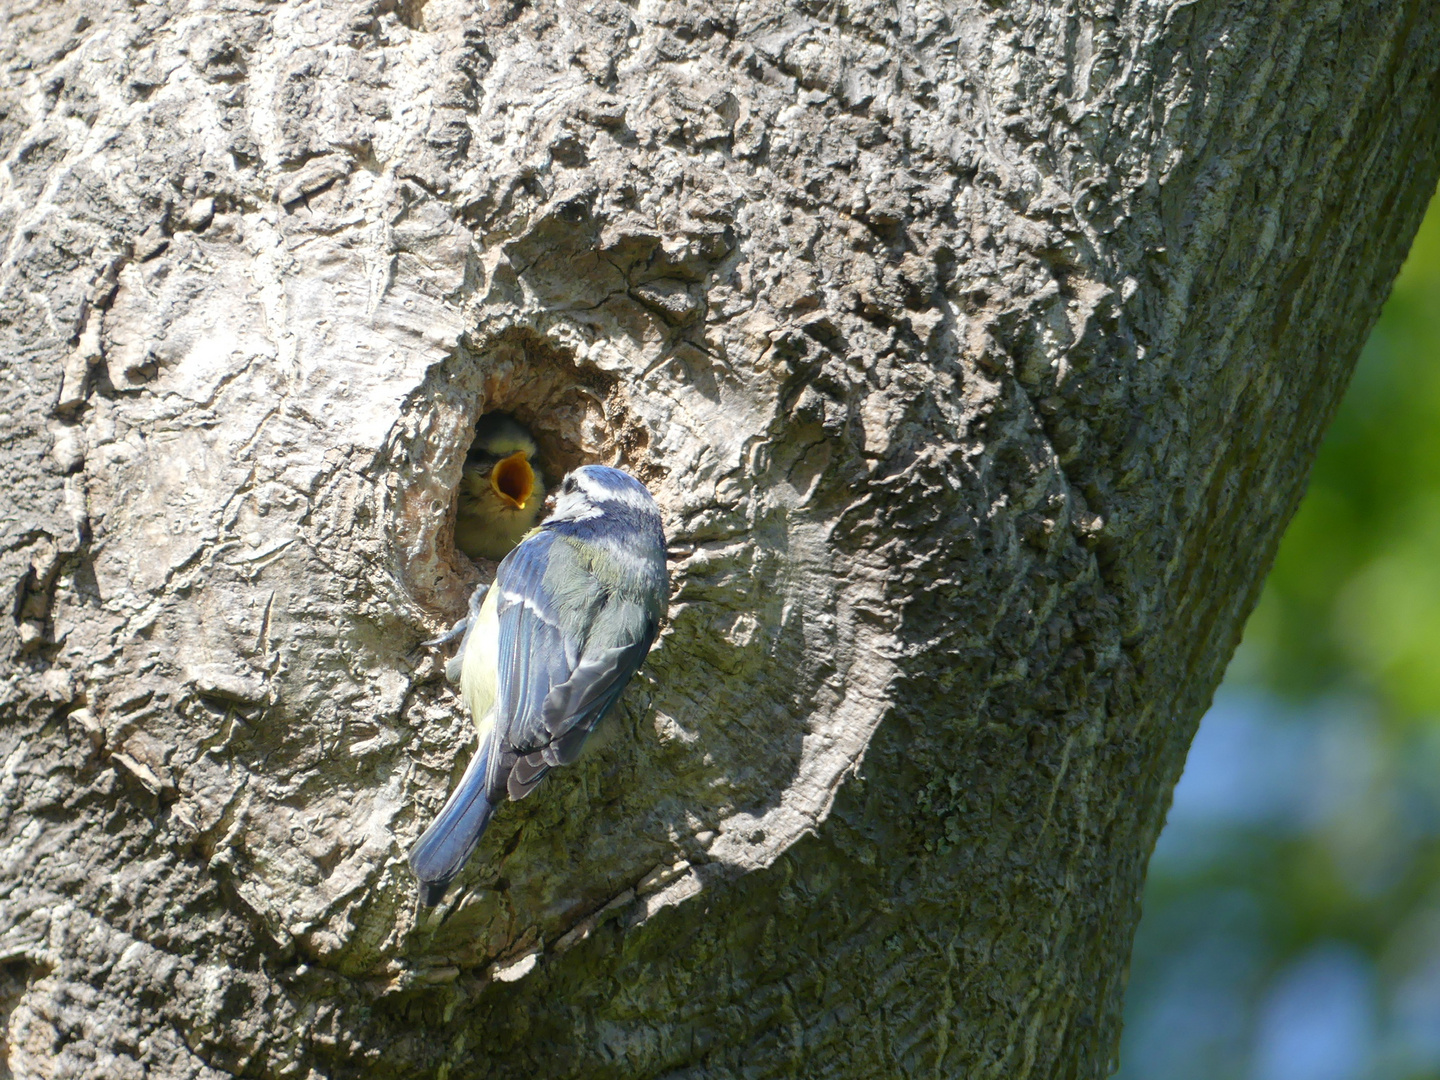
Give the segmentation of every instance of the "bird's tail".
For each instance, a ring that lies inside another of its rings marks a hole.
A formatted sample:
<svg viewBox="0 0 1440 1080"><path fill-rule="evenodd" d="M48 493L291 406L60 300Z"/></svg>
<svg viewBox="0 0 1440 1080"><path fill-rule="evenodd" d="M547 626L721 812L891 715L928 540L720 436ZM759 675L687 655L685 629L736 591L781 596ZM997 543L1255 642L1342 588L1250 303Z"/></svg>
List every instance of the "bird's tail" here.
<svg viewBox="0 0 1440 1080"><path fill-rule="evenodd" d="M487 795L489 785L488 766L493 750L490 740L482 738L475 754L456 788L438 816L416 843L409 856L409 863L420 883L421 902L428 907L439 902L451 881L459 872L479 842L493 813L493 807Z"/></svg>

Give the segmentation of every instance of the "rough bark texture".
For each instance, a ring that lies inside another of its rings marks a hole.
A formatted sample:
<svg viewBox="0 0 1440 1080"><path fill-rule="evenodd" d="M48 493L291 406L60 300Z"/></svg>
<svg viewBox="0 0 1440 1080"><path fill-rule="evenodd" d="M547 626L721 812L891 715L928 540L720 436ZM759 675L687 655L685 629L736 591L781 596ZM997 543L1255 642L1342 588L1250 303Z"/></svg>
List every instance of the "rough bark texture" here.
<svg viewBox="0 0 1440 1080"><path fill-rule="evenodd" d="M1105 1076L1111 1061L1144 868L1193 729L1219 679L1356 354L1437 180L1440 6L1422 0L870 3L342 2L12 2L0 42L0 285L6 481L0 575L14 602L0 629L0 1007L9 1073L21 1077ZM458 891L436 914L418 913L403 854L459 774L472 739L469 721L418 641L458 616L478 571L451 548L452 497L472 422L493 407L533 423L551 475L584 460L622 461L649 482L667 514L675 586L668 628L600 744L524 804L503 808Z"/></svg>

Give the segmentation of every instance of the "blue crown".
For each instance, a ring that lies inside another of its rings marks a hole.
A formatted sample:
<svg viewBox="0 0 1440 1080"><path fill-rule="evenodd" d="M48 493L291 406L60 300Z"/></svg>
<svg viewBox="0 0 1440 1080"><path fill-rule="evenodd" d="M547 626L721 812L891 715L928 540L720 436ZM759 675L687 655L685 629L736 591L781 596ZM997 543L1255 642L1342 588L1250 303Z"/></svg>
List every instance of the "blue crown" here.
<svg viewBox="0 0 1440 1080"><path fill-rule="evenodd" d="M613 493L619 495L641 493L649 497L648 489L628 473L612 467L603 465L585 465L576 470L595 485L594 490L605 493Z"/></svg>

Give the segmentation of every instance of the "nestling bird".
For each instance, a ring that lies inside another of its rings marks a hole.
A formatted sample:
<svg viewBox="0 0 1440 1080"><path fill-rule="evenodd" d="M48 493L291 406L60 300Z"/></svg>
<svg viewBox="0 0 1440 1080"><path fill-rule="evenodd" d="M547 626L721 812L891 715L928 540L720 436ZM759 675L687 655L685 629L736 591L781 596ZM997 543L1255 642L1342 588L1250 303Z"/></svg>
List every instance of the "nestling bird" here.
<svg viewBox="0 0 1440 1080"><path fill-rule="evenodd" d="M455 545L472 558L502 559L536 523L545 495L544 481L535 463L537 444L526 429L506 413L489 413L477 422L475 439L465 461L460 487L455 532Z"/></svg>
<svg viewBox="0 0 1440 1080"><path fill-rule="evenodd" d="M464 634L458 655L460 689L480 734L476 752L452 796L410 853L410 864L419 881L422 904L435 905L478 843L500 799L521 799L530 793L552 767L575 761L588 734L614 703L650 649L667 604L669 583L660 510L645 487L625 471L591 464L572 471L562 483L553 514L500 563L494 585L472 597L470 614L439 642Z"/></svg>

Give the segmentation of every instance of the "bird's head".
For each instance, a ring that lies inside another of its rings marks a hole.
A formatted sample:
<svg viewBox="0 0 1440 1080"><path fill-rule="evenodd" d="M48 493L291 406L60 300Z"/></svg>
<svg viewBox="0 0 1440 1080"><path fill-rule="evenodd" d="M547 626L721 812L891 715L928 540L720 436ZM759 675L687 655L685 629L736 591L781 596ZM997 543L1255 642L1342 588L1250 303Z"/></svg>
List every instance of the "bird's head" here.
<svg viewBox="0 0 1440 1080"><path fill-rule="evenodd" d="M532 500L541 497L536 473L531 460L539 449L524 427L507 415L500 413L491 413L481 418L476 426L476 437L467 458L466 467L486 477L491 490L502 505L517 510L525 510Z"/></svg>
<svg viewBox="0 0 1440 1080"><path fill-rule="evenodd" d="M583 521L608 512L623 510L660 521L659 508L647 489L637 480L621 470L601 465L586 465L574 470L566 476L560 487L551 521Z"/></svg>
<svg viewBox="0 0 1440 1080"><path fill-rule="evenodd" d="M494 465L490 472L489 482L493 491L503 504L515 509L524 509L535 493L535 474L524 451L518 451L503 458Z"/></svg>

